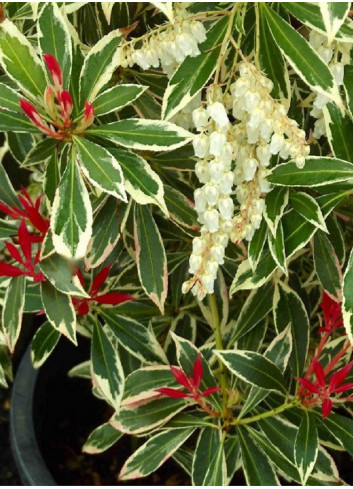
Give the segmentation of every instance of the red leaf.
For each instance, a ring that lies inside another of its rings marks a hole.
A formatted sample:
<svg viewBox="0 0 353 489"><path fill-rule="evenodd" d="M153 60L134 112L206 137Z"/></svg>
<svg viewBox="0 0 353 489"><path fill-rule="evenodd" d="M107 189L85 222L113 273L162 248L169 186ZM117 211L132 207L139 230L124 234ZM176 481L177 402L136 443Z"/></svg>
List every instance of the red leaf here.
<svg viewBox="0 0 353 489"><path fill-rule="evenodd" d="M346 365L342 368L331 375L329 383L329 387L330 391L333 390L346 379L351 370L353 365L353 360Z"/></svg>
<svg viewBox="0 0 353 489"><path fill-rule="evenodd" d="M171 372L179 384L183 385L185 387L189 390L193 389L192 388L192 386L190 384L189 380L183 371L179 368L172 366L170 366Z"/></svg>
<svg viewBox="0 0 353 489"><path fill-rule="evenodd" d="M88 314L89 310L89 304L87 299L81 302L77 308L77 314L80 315L84 315Z"/></svg>
<svg viewBox="0 0 353 489"><path fill-rule="evenodd" d="M80 269L78 268L77 267L76 273L82 287L85 288L85 284L83 275Z"/></svg>
<svg viewBox="0 0 353 489"><path fill-rule="evenodd" d="M349 382L344 384L343 384L340 386L330 391L330 392L334 393L338 393L347 391L348 390L353 389L353 382Z"/></svg>
<svg viewBox="0 0 353 489"><path fill-rule="evenodd" d="M202 358L200 353L197 357L197 358L194 363L193 370L193 376L194 384L196 388L197 392L199 389L199 388L203 373Z"/></svg>
<svg viewBox="0 0 353 489"><path fill-rule="evenodd" d="M332 401L329 399L327 398L323 400L322 407L322 419L326 418L331 412L332 410Z"/></svg>
<svg viewBox="0 0 353 489"><path fill-rule="evenodd" d="M12 243L6 242L5 241L5 245L10 254L14 260L15 260L22 265L25 266L23 259L18 250Z"/></svg>
<svg viewBox="0 0 353 489"><path fill-rule="evenodd" d="M105 282L109 274L111 267L111 265L109 265L105 267L98 273L93 281L90 291L91 294L93 295L95 291L96 291L101 288L101 287Z"/></svg>
<svg viewBox="0 0 353 489"><path fill-rule="evenodd" d="M47 54L43 54L43 57L50 73L54 84L57 85L62 85L62 72L59 64L57 60L53 55Z"/></svg>
<svg viewBox="0 0 353 489"><path fill-rule="evenodd" d="M5 263L1 263L0 261L0 276L16 277L17 276L24 275L24 272L18 268L12 265Z"/></svg>
<svg viewBox="0 0 353 489"><path fill-rule="evenodd" d="M121 293L113 292L109 292L111 293L108 293L97 296L94 297L94 300L102 304L113 305L114 305L128 301L135 300L135 298L129 295Z"/></svg>
<svg viewBox="0 0 353 489"><path fill-rule="evenodd" d="M318 394L319 392L318 388L311 382L304 378L299 378L295 377L296 380L302 384L302 386L308 390L313 393Z"/></svg>
<svg viewBox="0 0 353 489"><path fill-rule="evenodd" d="M205 391L201 393L200 397L207 397L211 395L216 392L220 391L222 389L219 387L211 387L205 390Z"/></svg>
<svg viewBox="0 0 353 489"><path fill-rule="evenodd" d="M170 388L160 388L155 390L157 391L155 392L159 392L159 393L172 398L186 398L190 396L178 390Z"/></svg>
<svg viewBox="0 0 353 489"><path fill-rule="evenodd" d="M0 202L0 212L1 212L9 216L14 219L21 219L21 217L25 217L25 214L21 210L16 208L12 206L9 206L5 204L2 202Z"/></svg>
<svg viewBox="0 0 353 489"><path fill-rule="evenodd" d="M326 384L326 378L324 370L321 364L315 359L313 361L313 365L315 373L317 379L319 384L324 387Z"/></svg>

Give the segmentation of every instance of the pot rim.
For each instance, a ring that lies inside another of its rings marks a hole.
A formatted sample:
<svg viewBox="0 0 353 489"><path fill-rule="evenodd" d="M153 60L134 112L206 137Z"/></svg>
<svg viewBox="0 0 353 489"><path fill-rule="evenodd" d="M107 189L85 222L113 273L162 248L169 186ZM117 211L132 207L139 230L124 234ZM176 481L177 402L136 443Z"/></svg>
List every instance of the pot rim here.
<svg viewBox="0 0 353 489"><path fill-rule="evenodd" d="M33 402L36 383L38 375L38 371L34 369L31 360L31 345L29 345L21 361L17 371L12 389L11 399L10 420L10 442L12 451L22 484L28 486L58 485L48 469L41 454L37 441L34 425L33 414Z"/></svg>

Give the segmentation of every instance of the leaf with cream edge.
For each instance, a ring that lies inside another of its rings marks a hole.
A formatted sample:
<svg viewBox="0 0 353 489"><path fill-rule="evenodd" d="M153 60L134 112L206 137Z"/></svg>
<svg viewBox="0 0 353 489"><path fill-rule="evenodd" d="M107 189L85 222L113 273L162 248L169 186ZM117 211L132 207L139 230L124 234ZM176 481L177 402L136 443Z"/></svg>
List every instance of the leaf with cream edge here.
<svg viewBox="0 0 353 489"><path fill-rule="evenodd" d="M76 162L75 151L73 151L60 182L60 184L56 191L52 207L51 223L50 225L52 232L54 246L58 254L70 259L80 259L85 255L92 232L92 208L88 192L81 176Z"/></svg>
<svg viewBox="0 0 353 489"><path fill-rule="evenodd" d="M2 309L2 327L6 342L7 345L11 353L14 351L21 329L25 300L25 275L16 277L12 277L7 288Z"/></svg>
<svg viewBox="0 0 353 489"><path fill-rule="evenodd" d="M265 197L265 202L264 217L272 234L275 236L276 235L277 227L283 215L285 209L288 203L288 189L280 187L276 187Z"/></svg>
<svg viewBox="0 0 353 489"><path fill-rule="evenodd" d="M124 187L123 174L121 168L118 162L111 153L104 148L86 139L78 137L72 137L76 148L76 155L82 171L88 180L96 187L102 190L127 203L126 193Z"/></svg>
<svg viewBox="0 0 353 489"><path fill-rule="evenodd" d="M308 479L314 468L318 454L318 447L319 443L316 425L314 420L308 411L304 409L302 412L302 418L296 437L294 447L294 454L296 465L298 469L302 483L305 486Z"/></svg>
<svg viewBox="0 0 353 489"><path fill-rule="evenodd" d="M49 282L46 281L41 283L41 294L43 306L48 320L53 327L76 345L77 345L76 334L76 316L74 307L72 303L72 299L67 295L59 291Z"/></svg>
<svg viewBox="0 0 353 489"><path fill-rule="evenodd" d="M118 431L109 423L104 423L93 430L90 434L82 448L82 452L90 454L99 454L105 451L117 442L121 438L122 434Z"/></svg>
<svg viewBox="0 0 353 489"><path fill-rule="evenodd" d="M293 192L290 196L290 202L293 208L303 217L309 222L325 232L327 232L326 224L320 207L315 199L311 196L303 192Z"/></svg>
<svg viewBox="0 0 353 489"><path fill-rule="evenodd" d="M256 352L241 350L234 350L230 351L224 350L216 350L216 355L228 369L231 372L242 380L258 387L271 391L275 391L281 393L286 393L285 381L281 372L275 364L264 356Z"/></svg>
<svg viewBox="0 0 353 489"><path fill-rule="evenodd" d="M3 158L8 151L8 145L4 144L0 149L0 201L10 206L19 207L20 203L16 193L2 163Z"/></svg>
<svg viewBox="0 0 353 489"><path fill-rule="evenodd" d="M96 45L92 47L85 59L82 68L79 81L80 91L80 107L86 100L92 103L100 91L109 81L113 73L120 63L120 52L118 48L122 38L122 33L118 30L114 30L102 38Z"/></svg>
<svg viewBox="0 0 353 489"><path fill-rule="evenodd" d="M118 110L132 103L143 94L148 87L134 84L121 84L108 89L97 96L93 102L94 112L95 116L98 117Z"/></svg>
<svg viewBox="0 0 353 489"><path fill-rule="evenodd" d="M265 219L262 219L260 226L255 232L248 246L248 258L252 269L255 270L257 266L267 238L268 234L268 226Z"/></svg>
<svg viewBox="0 0 353 489"><path fill-rule="evenodd" d="M175 188L168 185L164 186L165 193L165 197L168 209L172 218L179 224L189 229L196 230L200 227L197 221L197 214L194 208L194 204L181 192Z"/></svg>
<svg viewBox="0 0 353 489"><path fill-rule="evenodd" d="M182 429L174 429L163 432L153 436L132 455L125 463L119 475L119 480L131 480L146 476L153 472L165 462L191 435L195 430L195 428Z"/></svg>
<svg viewBox="0 0 353 489"><path fill-rule="evenodd" d="M263 11L268 23L273 36L281 52L289 63L297 73L311 89L326 96L330 99L336 102L336 104L342 106L342 102L340 96L339 91L332 74L328 67L302 35L297 32L293 27L284 20L273 10L268 6L263 3L260 6Z"/></svg>
<svg viewBox="0 0 353 489"><path fill-rule="evenodd" d="M53 327L51 323L48 321L40 326L33 338L31 348L31 357L34 368L38 368L43 365L52 352L56 346L61 336L59 331Z"/></svg>
<svg viewBox="0 0 353 489"><path fill-rule="evenodd" d="M55 57L61 67L63 80L63 87L68 90L69 87L72 62L72 47L71 38L67 23L65 20L61 11L57 4L53 2L47 2L44 6L40 13L38 21L38 39L42 54L49 54Z"/></svg>
<svg viewBox="0 0 353 489"><path fill-rule="evenodd" d="M283 227L281 221L277 227L276 236L270 234L268 238L269 249L273 258L277 265L286 276L288 274L286 262L285 248L284 241Z"/></svg>
<svg viewBox="0 0 353 489"><path fill-rule="evenodd" d="M342 286L342 274L339 262L335 251L327 235L320 230L319 230L314 234L313 245L313 256L316 273L323 288L333 299L340 302L342 294L341 290Z"/></svg>
<svg viewBox="0 0 353 489"><path fill-rule="evenodd" d="M273 310L276 329L279 332L283 331L290 322L293 342L292 353L290 359L290 363L292 370L294 376L301 376L305 365L309 344L309 340L310 326L308 316L304 305L298 294L287 285L277 280L273 301Z"/></svg>
<svg viewBox="0 0 353 489"><path fill-rule="evenodd" d="M167 364L167 359L164 352L152 330L142 324L131 318L118 315L114 310L101 309L100 314L113 334L121 345L134 356L143 362L149 364L158 363L162 362Z"/></svg>
<svg viewBox="0 0 353 489"><path fill-rule="evenodd" d="M163 242L157 226L149 209L145 206L135 206L134 219L134 236L135 242L136 260L139 278L144 291L157 306L160 310L164 315L164 303L167 296L168 284L168 275L166 254Z"/></svg>
<svg viewBox="0 0 353 489"><path fill-rule="evenodd" d="M96 319L94 326L91 347L91 355L92 369L93 385L97 387L99 391L107 402L117 411L119 410L121 401L123 394L125 378L123 369L120 360L118 350L113 345L102 325Z"/></svg>
<svg viewBox="0 0 353 489"><path fill-rule="evenodd" d="M224 447L224 443L223 438L218 445L216 453L213 456L209 464L208 465L206 474L201 486L213 486L211 487L220 486L227 486L227 467L225 454Z"/></svg>
<svg viewBox="0 0 353 489"><path fill-rule="evenodd" d="M353 164L344 160L328 157L312 156L306 158L304 168L300 169L297 167L294 161L278 165L272 169L271 173L266 178L275 185L293 187L301 186L306 187L316 187L337 182L343 182L353 178Z"/></svg>
<svg viewBox="0 0 353 489"><path fill-rule="evenodd" d="M330 45L335 38L337 33L341 27L347 17L350 10L351 4L350 2L321 2L317 5L319 6L328 39L326 44Z"/></svg>
<svg viewBox="0 0 353 489"><path fill-rule="evenodd" d="M89 135L101 137L123 147L141 150L156 151L171 150L176 149L186 144L192 139L193 135L188 131L170 122L135 118L137 119L126 119L94 127L89 128L84 132Z"/></svg>
<svg viewBox="0 0 353 489"><path fill-rule="evenodd" d="M352 249L349 258L344 275L343 280L343 293L342 310L344 326L348 337L353 347L353 296L352 292L353 288L353 251Z"/></svg>
<svg viewBox="0 0 353 489"><path fill-rule="evenodd" d="M353 141L351 137L353 130L353 123L351 117L332 103L329 102L323 107L322 112L323 110L327 138L334 156L346 161L353 162Z"/></svg>
<svg viewBox="0 0 353 489"><path fill-rule="evenodd" d="M6 109L12 112L20 112L20 108L19 101L20 95L17 91L6 85L2 83L0 83L0 108L2 109Z"/></svg>
<svg viewBox="0 0 353 489"><path fill-rule="evenodd" d="M27 117L19 113L12 112L5 110L0 110L0 131L11 131L21 133L37 133L39 132L38 128L31 123Z"/></svg>
<svg viewBox="0 0 353 489"><path fill-rule="evenodd" d="M152 203L160 207L163 212L168 215L168 211L164 199L164 195L163 182L155 171L153 171L148 162L143 157L132 152L121 149L108 148L108 151L114 156L121 166L125 181L125 189L137 203L143 205Z"/></svg>
<svg viewBox="0 0 353 489"><path fill-rule="evenodd" d="M4 19L0 26L0 64L9 76L23 91L27 96L41 100L47 85L44 67L37 55L34 49L27 39L9 19Z"/></svg>
<svg viewBox="0 0 353 489"><path fill-rule="evenodd" d="M217 60L221 49L221 45L229 22L229 18L225 16L213 25L206 34L206 40L198 46L201 54L196 57L187 57L174 73L170 80L167 88L164 94L162 109L162 118L166 120L170 119L185 106L201 91L212 75L215 70Z"/></svg>

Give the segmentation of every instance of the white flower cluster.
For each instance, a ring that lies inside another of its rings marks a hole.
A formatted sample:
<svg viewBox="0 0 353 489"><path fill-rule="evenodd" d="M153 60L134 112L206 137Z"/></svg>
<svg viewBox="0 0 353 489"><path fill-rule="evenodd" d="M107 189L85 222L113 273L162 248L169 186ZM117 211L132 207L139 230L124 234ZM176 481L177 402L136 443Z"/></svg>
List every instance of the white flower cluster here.
<svg viewBox="0 0 353 489"><path fill-rule="evenodd" d="M201 236L194 239L189 271L194 276L183 284L183 293L191 290L201 301L207 293L213 293L215 281L219 265L224 263L225 250L230 238L234 243L244 239L250 240L261 223L264 206L264 195L272 189L266 178L271 157L277 155L284 160L291 158L295 160L298 167L303 167L309 151L305 138L305 132L299 129L297 123L287 116L285 107L270 97L273 84L252 65L244 62L239 67L240 76L230 88L231 95L224 95L219 87L208 90L206 107L200 107L192 112L195 126L199 132L193 142L195 154L199 159L195 167L195 173L203 186L195 190L194 197L196 209L201 226ZM236 198L239 204L239 211L234 216L234 204L232 196L234 184ZM236 122L231 123L228 115L230 111Z"/></svg>
<svg viewBox="0 0 353 489"><path fill-rule="evenodd" d="M350 63L350 52L353 46L353 43L347 43L335 42L329 46L327 36L313 30L309 34L309 42L322 59L329 67L334 77L336 83L338 87L343 86L344 72L344 66ZM326 127L324 117L323 109L329 101L328 97L322 94L317 94L313 103L313 107L310 113L317 120L314 125L313 136L317 139L326 134ZM340 59L338 62L338 53L340 55ZM337 56L334 55L336 49Z"/></svg>
<svg viewBox="0 0 353 489"><path fill-rule="evenodd" d="M158 68L160 63L164 72L170 77L175 70L184 60L188 56L194 57L200 54L198 44L206 40L206 31L202 22L185 18L188 14L183 6L179 3L179 8L174 7L175 18L175 22L163 30L158 29L150 35L146 37L141 48L135 49L133 43L128 43L122 46L122 50L121 54L123 67L130 66L137 64L144 70L151 68Z"/></svg>

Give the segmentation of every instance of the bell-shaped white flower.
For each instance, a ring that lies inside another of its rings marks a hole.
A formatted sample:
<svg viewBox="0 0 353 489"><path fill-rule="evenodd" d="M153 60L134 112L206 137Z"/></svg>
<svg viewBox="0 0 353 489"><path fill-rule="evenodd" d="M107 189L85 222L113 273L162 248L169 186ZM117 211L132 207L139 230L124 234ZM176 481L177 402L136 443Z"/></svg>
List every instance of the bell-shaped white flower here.
<svg viewBox="0 0 353 489"><path fill-rule="evenodd" d="M223 194L228 195L231 193L234 179L234 174L230 171L226 171L223 175L219 185L220 191Z"/></svg>
<svg viewBox="0 0 353 489"><path fill-rule="evenodd" d="M224 105L220 102L215 102L207 106L207 112L212 119L221 127L225 127L229 124L229 120Z"/></svg>
<svg viewBox="0 0 353 489"><path fill-rule="evenodd" d="M201 134L196 136L193 138L193 145L194 151L196 156L201 158L205 157L208 153L209 149L209 137L205 134Z"/></svg>
<svg viewBox="0 0 353 489"><path fill-rule="evenodd" d="M199 213L204 212L206 208L207 202L206 196L204 191L203 188L199 188L195 190L194 194L195 206L195 210Z"/></svg>
<svg viewBox="0 0 353 489"><path fill-rule="evenodd" d="M202 257L201 255L192 253L189 260L189 271L190 273L194 273L198 271L202 264Z"/></svg>
<svg viewBox="0 0 353 489"><path fill-rule="evenodd" d="M227 140L226 135L218 131L214 131L210 136L209 141L209 152L214 156L220 156L222 150Z"/></svg>
<svg viewBox="0 0 353 489"><path fill-rule="evenodd" d="M199 107L193 111L192 116L194 124L197 130L203 129L207 125L209 121L209 117L205 108L201 107Z"/></svg>
<svg viewBox="0 0 353 489"><path fill-rule="evenodd" d="M205 288L207 293L210 294L214 293L214 278L211 274L205 273L201 275L200 279L202 283Z"/></svg>
<svg viewBox="0 0 353 489"><path fill-rule="evenodd" d="M205 225L207 226L208 230L212 233L218 231L219 227L219 214L217 210L215 209L209 209L204 212Z"/></svg>
<svg viewBox="0 0 353 489"><path fill-rule="evenodd" d="M213 259L219 264L223 264L224 262L224 257L225 251L224 246L220 245L215 245L210 248L210 252Z"/></svg>
<svg viewBox="0 0 353 489"><path fill-rule="evenodd" d="M220 214L222 218L227 220L232 218L234 209L234 205L232 199L229 197L223 197L218 200L218 207Z"/></svg>
<svg viewBox="0 0 353 489"><path fill-rule="evenodd" d="M214 182L208 182L204 187L204 193L206 197L207 201L210 206L214 206L217 204L219 197L220 193L219 186L214 184L212 183Z"/></svg>
<svg viewBox="0 0 353 489"><path fill-rule="evenodd" d="M254 158L250 158L246 160L245 160L243 164L243 167L244 177L246 181L249 181L253 180L255 174L258 167L258 163L256 159Z"/></svg>

